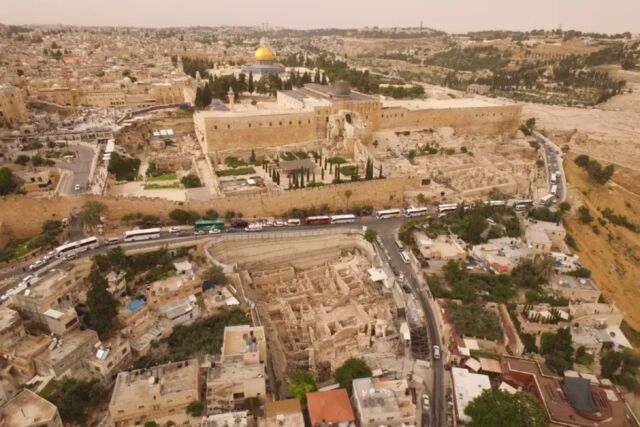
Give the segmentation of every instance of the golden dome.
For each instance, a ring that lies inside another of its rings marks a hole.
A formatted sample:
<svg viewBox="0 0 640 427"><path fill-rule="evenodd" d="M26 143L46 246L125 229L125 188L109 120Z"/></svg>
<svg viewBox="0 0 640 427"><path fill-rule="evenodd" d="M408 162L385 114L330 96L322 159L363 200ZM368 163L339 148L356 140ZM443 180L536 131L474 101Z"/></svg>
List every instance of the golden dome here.
<svg viewBox="0 0 640 427"><path fill-rule="evenodd" d="M273 61L273 54L270 49L264 46L260 46L256 51L254 55L254 56L257 61Z"/></svg>

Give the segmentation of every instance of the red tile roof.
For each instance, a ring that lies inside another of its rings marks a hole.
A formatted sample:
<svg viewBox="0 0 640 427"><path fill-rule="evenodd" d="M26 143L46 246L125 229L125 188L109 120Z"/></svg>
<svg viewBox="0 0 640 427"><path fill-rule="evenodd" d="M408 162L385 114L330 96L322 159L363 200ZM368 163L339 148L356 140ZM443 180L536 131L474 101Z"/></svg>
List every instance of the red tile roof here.
<svg viewBox="0 0 640 427"><path fill-rule="evenodd" d="M346 390L347 389L335 389L335 390L307 393L307 403L311 424L316 425L324 422L329 423L334 423L351 421L355 421L354 415L350 400Z"/></svg>

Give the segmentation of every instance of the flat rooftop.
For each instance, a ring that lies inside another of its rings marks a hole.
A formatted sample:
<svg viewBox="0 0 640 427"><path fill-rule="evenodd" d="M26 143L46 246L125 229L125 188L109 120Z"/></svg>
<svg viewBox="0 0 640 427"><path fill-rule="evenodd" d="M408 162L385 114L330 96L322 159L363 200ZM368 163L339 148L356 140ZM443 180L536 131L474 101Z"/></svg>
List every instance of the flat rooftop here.
<svg viewBox="0 0 640 427"><path fill-rule="evenodd" d="M384 381L371 378L361 378L353 380L353 387L354 395L360 400L363 413L361 418L368 419L375 419L380 420L388 416L394 416L401 419L415 417L415 405L412 403L410 395L405 394L408 387L406 380L394 380Z"/></svg>
<svg viewBox="0 0 640 427"><path fill-rule="evenodd" d="M115 383L110 404L111 406L120 405L126 405L136 401L152 401L159 397L166 397L189 390L194 390L194 401L198 396L198 386L199 366L197 358L185 361L173 363L135 371L121 372L118 376Z"/></svg>
<svg viewBox="0 0 640 427"><path fill-rule="evenodd" d="M453 384L453 389L458 417L460 421L465 422L470 419L464 412L469 403L481 394L485 390L491 390L490 378L486 375L473 373L463 368L451 367L451 373Z"/></svg>
<svg viewBox="0 0 640 427"><path fill-rule="evenodd" d="M256 327L248 325L239 325L237 326L229 326L225 327L223 340L222 355L226 357L232 355L237 355L249 352L255 352L259 351L258 342L264 342L265 338L264 328L261 326Z"/></svg>
<svg viewBox="0 0 640 427"><path fill-rule="evenodd" d="M572 289L576 289L596 291L599 289L594 282L589 278L579 278L572 276L568 275L564 275L554 274L550 279L550 284L555 287L561 288Z"/></svg>
<svg viewBox="0 0 640 427"><path fill-rule="evenodd" d="M17 427L39 425L45 425L57 415L57 408L53 404L29 390L25 389L4 405L0 411L4 419L4 425L12 427Z"/></svg>
<svg viewBox="0 0 640 427"><path fill-rule="evenodd" d="M99 341L98 336L93 330L86 329L82 331L74 331L64 336L63 338L59 339L57 345L53 349L48 352L49 360L53 363L57 363L73 354L78 348L88 343L92 343L92 345Z"/></svg>
<svg viewBox="0 0 640 427"><path fill-rule="evenodd" d="M210 369L208 375L207 380L211 382L222 381L243 381L258 378L265 378L265 366L262 364L253 364L249 365L245 363L241 356L233 356L231 357L225 357L221 363L216 362L215 366Z"/></svg>
<svg viewBox="0 0 640 427"><path fill-rule="evenodd" d="M383 108L405 108L409 110L440 109L480 108L511 106L516 104L509 102L505 102L493 99L479 98L436 99L431 98L423 100L382 100Z"/></svg>

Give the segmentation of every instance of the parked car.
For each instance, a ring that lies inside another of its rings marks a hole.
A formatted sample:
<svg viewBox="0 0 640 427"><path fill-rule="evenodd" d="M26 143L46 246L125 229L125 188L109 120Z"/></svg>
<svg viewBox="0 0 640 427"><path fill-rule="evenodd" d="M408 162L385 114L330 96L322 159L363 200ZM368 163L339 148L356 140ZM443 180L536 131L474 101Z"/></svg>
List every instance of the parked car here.
<svg viewBox="0 0 640 427"><path fill-rule="evenodd" d="M433 357L435 360L439 360L441 357L440 347L438 345L434 345L433 348Z"/></svg>
<svg viewBox="0 0 640 427"><path fill-rule="evenodd" d="M45 264L45 261L43 260L38 260L29 266L29 270L34 271L38 269Z"/></svg>
<svg viewBox="0 0 640 427"><path fill-rule="evenodd" d="M177 227L173 226L175 227L170 227L168 230L169 233L176 233L181 230L179 229L181 228Z"/></svg>
<svg viewBox="0 0 640 427"><path fill-rule="evenodd" d="M81 188L80 184L76 184L74 188L75 191L80 191L81 189Z"/></svg>
<svg viewBox="0 0 640 427"><path fill-rule="evenodd" d="M221 230L216 228L212 228L209 230L209 234L217 234L221 233Z"/></svg>

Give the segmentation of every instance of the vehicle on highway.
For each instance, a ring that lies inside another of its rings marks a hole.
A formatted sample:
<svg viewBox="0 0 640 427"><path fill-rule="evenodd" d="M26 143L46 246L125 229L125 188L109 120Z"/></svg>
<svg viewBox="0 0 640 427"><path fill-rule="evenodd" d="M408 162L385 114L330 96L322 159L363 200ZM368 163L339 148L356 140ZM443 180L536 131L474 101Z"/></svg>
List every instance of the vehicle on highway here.
<svg viewBox="0 0 640 427"><path fill-rule="evenodd" d="M241 229L247 227L249 224L250 223L246 220L238 218L234 218L236 219L232 219L230 222L231 227L233 227Z"/></svg>
<svg viewBox="0 0 640 427"><path fill-rule="evenodd" d="M209 234L217 234L222 233L222 229L212 228L209 230Z"/></svg>
<svg viewBox="0 0 640 427"><path fill-rule="evenodd" d="M289 225L289 224L288 220L287 222L280 220L276 220L274 223L274 227L283 227ZM290 219L289 221L291 221ZM299 219L298 221L300 221ZM291 225L293 225L292 223Z"/></svg>
<svg viewBox="0 0 640 427"><path fill-rule="evenodd" d="M444 203L438 205L438 212L441 213L454 211L458 209L458 204L456 203Z"/></svg>
<svg viewBox="0 0 640 427"><path fill-rule="evenodd" d="M200 235L205 234L208 232L205 230L195 230L194 233L194 235ZM230 230L231 229L226 230L229 232Z"/></svg>
<svg viewBox="0 0 640 427"><path fill-rule="evenodd" d="M288 219L286 223L286 225L291 226L298 226L302 224L301 220L296 218L292 218L294 219ZM277 221L276 220L275 226L279 226L278 225L279 222L282 223L282 221ZM284 223L283 225L285 225Z"/></svg>
<svg viewBox="0 0 640 427"><path fill-rule="evenodd" d="M406 251L402 251L401 250L400 255L402 259L405 264L409 264L410 262L409 256L408 255Z"/></svg>
<svg viewBox="0 0 640 427"><path fill-rule="evenodd" d="M194 226L194 230L199 231L201 230L207 232L212 229L224 230L225 225L223 220L208 220L199 220L195 221Z"/></svg>
<svg viewBox="0 0 640 427"><path fill-rule="evenodd" d="M75 192L76 191L80 191L81 189L81 188L80 184L76 184L74 187Z"/></svg>
<svg viewBox="0 0 640 427"><path fill-rule="evenodd" d="M37 276L31 275L26 275L28 276L24 277L20 283L21 284L23 284L27 286L31 284L32 282L36 277Z"/></svg>
<svg viewBox="0 0 640 427"><path fill-rule="evenodd" d="M105 239L105 244L108 245L113 245L119 243L120 239L119 237L109 237Z"/></svg>
<svg viewBox="0 0 640 427"><path fill-rule="evenodd" d="M94 236L92 236L87 238L76 241L66 243L54 249L57 258L66 258L70 255L75 255L87 251L96 249L100 246L98 239Z"/></svg>
<svg viewBox="0 0 640 427"><path fill-rule="evenodd" d="M404 250L404 245L398 238L397 240L396 238L395 243L399 250Z"/></svg>
<svg viewBox="0 0 640 427"><path fill-rule="evenodd" d="M30 265L29 266L29 270L34 271L38 269L44 265L46 261L42 260L37 260L37 261Z"/></svg>
<svg viewBox="0 0 640 427"><path fill-rule="evenodd" d="M552 185L550 190L550 194L553 194L554 196L558 194L558 186L554 184L555 185Z"/></svg>
<svg viewBox="0 0 640 427"><path fill-rule="evenodd" d="M160 239L161 228L150 228L148 229L143 229L126 231L123 238L124 242L142 241L143 240Z"/></svg>
<svg viewBox="0 0 640 427"><path fill-rule="evenodd" d="M355 215L351 214L346 214L342 215L332 215L330 220L331 224L333 224L354 223L357 217Z"/></svg>
<svg viewBox="0 0 640 427"><path fill-rule="evenodd" d="M376 218L379 219L383 219L400 217L402 213L400 209L388 209L386 210L381 210L376 212Z"/></svg>
<svg viewBox="0 0 640 427"><path fill-rule="evenodd" d="M246 232L260 232L263 230L263 226L261 224L257 223L252 223L254 224L249 224L245 229Z"/></svg>
<svg viewBox="0 0 640 427"><path fill-rule="evenodd" d="M170 227L167 231L170 233L178 233L176 232L180 231L180 227L172 226L174 227Z"/></svg>
<svg viewBox="0 0 640 427"><path fill-rule="evenodd" d="M311 216L305 218L305 224L308 225L320 225L331 224L331 217L329 216Z"/></svg>
<svg viewBox="0 0 640 427"><path fill-rule="evenodd" d="M483 202L488 206L493 207L506 206L506 201L502 200L490 200Z"/></svg>
<svg viewBox="0 0 640 427"><path fill-rule="evenodd" d="M441 353L440 348L438 345L434 345L433 348L433 357L435 360L439 360L441 357Z"/></svg>
<svg viewBox="0 0 640 427"><path fill-rule="evenodd" d="M187 232L185 230L181 230L177 232L176 231L175 236L183 236L187 235Z"/></svg>
<svg viewBox="0 0 640 427"><path fill-rule="evenodd" d="M533 200L527 199L519 199L511 201L511 207L515 209L517 211L523 211L533 206Z"/></svg>
<svg viewBox="0 0 640 427"><path fill-rule="evenodd" d="M555 196L552 194L548 194L539 200L542 205L547 205L547 206L553 202Z"/></svg>
<svg viewBox="0 0 640 427"><path fill-rule="evenodd" d="M557 175L556 173L552 173L550 177L550 183L555 184L557 183Z"/></svg>
<svg viewBox="0 0 640 427"><path fill-rule="evenodd" d="M407 217L414 217L423 216L428 214L428 208L426 207L412 207L404 209L404 216Z"/></svg>

